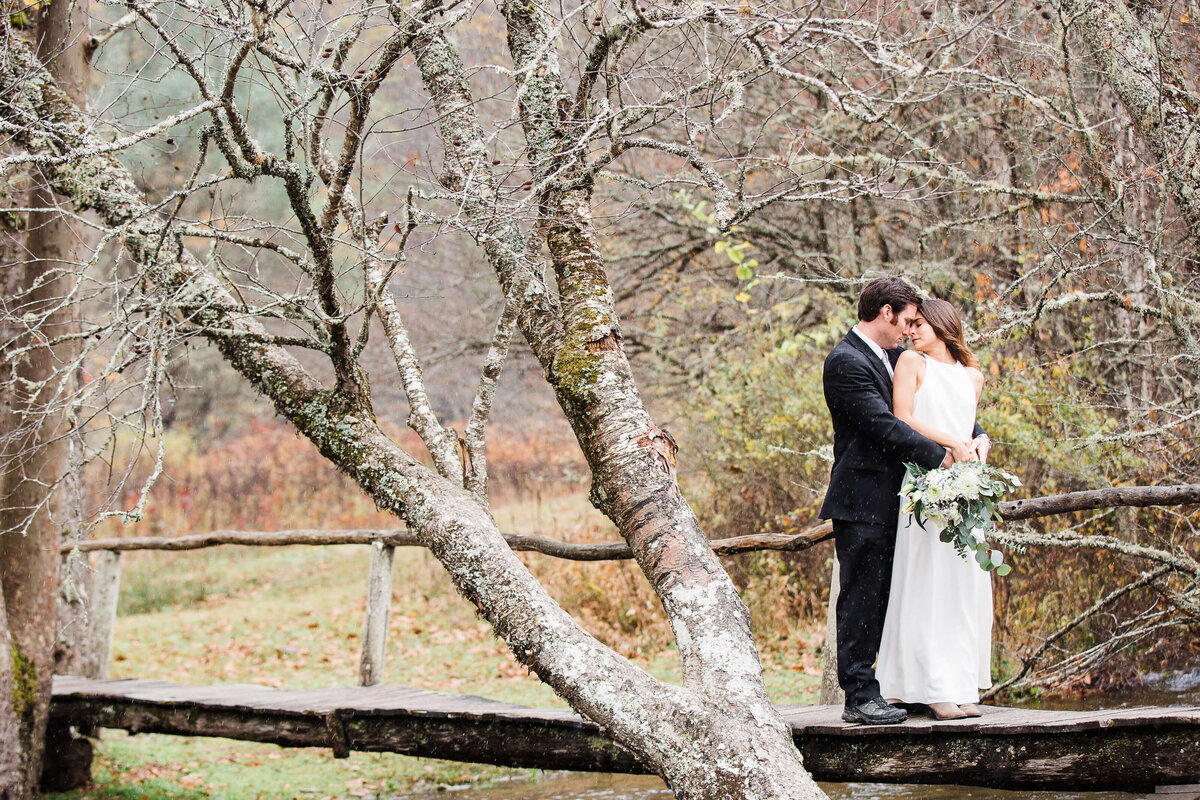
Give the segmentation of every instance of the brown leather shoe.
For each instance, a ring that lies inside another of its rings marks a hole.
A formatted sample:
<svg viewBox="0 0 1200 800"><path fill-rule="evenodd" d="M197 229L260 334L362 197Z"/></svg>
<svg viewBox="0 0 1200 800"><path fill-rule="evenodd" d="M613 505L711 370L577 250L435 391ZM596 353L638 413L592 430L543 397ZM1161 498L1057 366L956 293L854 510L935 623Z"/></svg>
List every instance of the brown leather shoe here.
<svg viewBox="0 0 1200 800"><path fill-rule="evenodd" d="M982 716L983 712L982 706L975 703L971 703L967 704L959 705L960 710L968 717L974 718Z"/></svg>
<svg viewBox="0 0 1200 800"><path fill-rule="evenodd" d="M938 720L949 720L962 719L968 716L958 705L948 702L940 702L936 703L929 703L928 707L932 716Z"/></svg>

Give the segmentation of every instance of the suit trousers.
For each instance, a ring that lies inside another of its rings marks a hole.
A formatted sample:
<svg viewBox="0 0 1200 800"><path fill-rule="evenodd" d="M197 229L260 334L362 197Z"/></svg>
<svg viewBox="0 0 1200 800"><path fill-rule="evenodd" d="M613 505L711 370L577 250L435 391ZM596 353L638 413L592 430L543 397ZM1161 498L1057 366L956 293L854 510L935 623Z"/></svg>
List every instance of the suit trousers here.
<svg viewBox="0 0 1200 800"><path fill-rule="evenodd" d="M839 520L833 520L835 547L840 565L840 589L836 610L838 679L848 705L857 705L879 696L880 690L874 667L880 643L889 596L896 537L895 524L887 525Z"/></svg>

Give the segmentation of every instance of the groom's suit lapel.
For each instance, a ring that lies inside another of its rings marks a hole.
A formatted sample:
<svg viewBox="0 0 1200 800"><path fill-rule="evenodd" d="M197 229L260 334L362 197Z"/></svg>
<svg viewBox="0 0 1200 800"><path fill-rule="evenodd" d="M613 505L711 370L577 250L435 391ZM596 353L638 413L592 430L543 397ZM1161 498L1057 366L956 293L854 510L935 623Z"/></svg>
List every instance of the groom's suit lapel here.
<svg viewBox="0 0 1200 800"><path fill-rule="evenodd" d="M846 341L866 358L891 393L892 379L882 361L878 358L867 344L858 334L851 330L846 336ZM898 358L898 352L893 358L893 352L885 351L892 363L893 369Z"/></svg>

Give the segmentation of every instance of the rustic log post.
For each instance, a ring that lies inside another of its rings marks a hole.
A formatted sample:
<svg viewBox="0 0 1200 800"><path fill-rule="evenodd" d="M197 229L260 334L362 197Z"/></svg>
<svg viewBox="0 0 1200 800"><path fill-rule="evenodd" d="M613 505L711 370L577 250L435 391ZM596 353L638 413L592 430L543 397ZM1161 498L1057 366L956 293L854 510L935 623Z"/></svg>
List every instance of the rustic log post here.
<svg viewBox="0 0 1200 800"><path fill-rule="evenodd" d="M77 733L71 725L52 720L48 725L45 743L45 758L40 779L40 789L44 792L64 792L87 785L91 779L91 768L94 754L92 742L88 737L98 738L99 728L85 727L87 734Z"/></svg>
<svg viewBox="0 0 1200 800"><path fill-rule="evenodd" d="M845 696L838 682L837 660L836 609L838 596L840 592L840 572L838 558L834 552L827 611L826 629L822 655L822 680L819 699L821 705L844 705Z"/></svg>
<svg viewBox="0 0 1200 800"><path fill-rule="evenodd" d="M90 614L88 608L88 599L93 595L93 573L86 555L77 551L73 551L60 559L56 615L56 639L54 649L55 674L83 676L87 671L87 655Z"/></svg>
<svg viewBox="0 0 1200 800"><path fill-rule="evenodd" d="M393 569L394 547L379 541L371 543L371 560L368 580L362 650L359 674L359 686L379 685L382 681L385 661L385 650L391 599Z"/></svg>
<svg viewBox="0 0 1200 800"><path fill-rule="evenodd" d="M119 597L121 569L121 551L103 549L98 555L91 599L85 662L85 677L98 679L107 677Z"/></svg>

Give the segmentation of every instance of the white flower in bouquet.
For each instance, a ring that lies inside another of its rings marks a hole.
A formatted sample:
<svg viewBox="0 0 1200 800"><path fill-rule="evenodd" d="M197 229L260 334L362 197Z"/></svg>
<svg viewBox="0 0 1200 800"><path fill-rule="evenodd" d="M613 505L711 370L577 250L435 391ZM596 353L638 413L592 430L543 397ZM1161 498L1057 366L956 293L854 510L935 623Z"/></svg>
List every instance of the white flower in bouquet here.
<svg viewBox="0 0 1200 800"><path fill-rule="evenodd" d="M971 469L963 469L953 476L952 485L952 491L958 497L962 497L966 498L978 496L981 485L980 477L977 470ZM969 464L977 462L965 462Z"/></svg>
<svg viewBox="0 0 1200 800"><path fill-rule="evenodd" d="M988 544L987 537L1001 517L996 507L1001 495L1022 485L1017 477L980 462L957 462L947 469L926 470L914 464L907 464L911 475L900 494L905 499L904 512L912 514L919 525L924 526L928 523L941 528L938 534L941 541L951 544L965 560L969 550L982 569L1004 575L1011 571L1011 566L1003 562L1003 555Z"/></svg>

